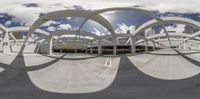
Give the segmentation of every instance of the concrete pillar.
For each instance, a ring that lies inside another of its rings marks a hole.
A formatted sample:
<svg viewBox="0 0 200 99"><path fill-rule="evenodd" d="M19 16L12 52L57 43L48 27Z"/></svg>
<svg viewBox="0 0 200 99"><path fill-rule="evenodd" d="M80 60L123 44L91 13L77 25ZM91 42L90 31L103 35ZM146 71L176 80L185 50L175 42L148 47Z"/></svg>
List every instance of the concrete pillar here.
<svg viewBox="0 0 200 99"><path fill-rule="evenodd" d="M181 44L179 45L182 50L183 48L183 44Z"/></svg>
<svg viewBox="0 0 200 99"><path fill-rule="evenodd" d="M91 40L90 45L90 54L93 54L93 42Z"/></svg>
<svg viewBox="0 0 200 99"><path fill-rule="evenodd" d="M86 44L85 53L88 54L88 43L86 41Z"/></svg>
<svg viewBox="0 0 200 99"><path fill-rule="evenodd" d="M116 55L117 53L117 46L115 44L113 47L113 54Z"/></svg>
<svg viewBox="0 0 200 99"><path fill-rule="evenodd" d="M135 46L136 39L137 38L133 37L131 39L131 53L135 53L136 51L136 44Z"/></svg>
<svg viewBox="0 0 200 99"><path fill-rule="evenodd" d="M74 50L74 53L77 53L78 52L76 47Z"/></svg>
<svg viewBox="0 0 200 99"><path fill-rule="evenodd" d="M188 49L187 46L187 41L184 41L184 50Z"/></svg>
<svg viewBox="0 0 200 99"><path fill-rule="evenodd" d="M47 44L48 48L47 46L48 49L47 50L49 55L52 55L53 42L53 38L50 36L47 41Z"/></svg>
<svg viewBox="0 0 200 99"><path fill-rule="evenodd" d="M200 44L199 42L198 49L199 51L200 49Z"/></svg>
<svg viewBox="0 0 200 99"><path fill-rule="evenodd" d="M11 48L9 36L8 32L6 32L3 39L3 53L9 54L10 52L11 54Z"/></svg>
<svg viewBox="0 0 200 99"><path fill-rule="evenodd" d="M37 43L35 43L36 47L35 51L33 52L38 53L39 53L39 50L41 45Z"/></svg>
<svg viewBox="0 0 200 99"><path fill-rule="evenodd" d="M113 54L116 55L117 53L117 44L119 44L118 38L117 37L113 37Z"/></svg>
<svg viewBox="0 0 200 99"><path fill-rule="evenodd" d="M155 48L155 42L151 42L153 43L153 50L157 50Z"/></svg>
<svg viewBox="0 0 200 99"><path fill-rule="evenodd" d="M87 55L88 53L88 49L86 47L85 52Z"/></svg>
<svg viewBox="0 0 200 99"><path fill-rule="evenodd" d="M178 49L181 49L181 45L178 45Z"/></svg>
<svg viewBox="0 0 200 99"><path fill-rule="evenodd" d="M0 50L3 51L3 39L1 39L0 42L0 48L1 46Z"/></svg>
<svg viewBox="0 0 200 99"><path fill-rule="evenodd" d="M98 40L98 54L101 55L102 53L102 49L101 40Z"/></svg>
<svg viewBox="0 0 200 99"><path fill-rule="evenodd" d="M161 44L157 43L157 48L160 49L160 45Z"/></svg>
<svg viewBox="0 0 200 99"><path fill-rule="evenodd" d="M148 50L148 40L145 39L145 52L149 51Z"/></svg>
<svg viewBox="0 0 200 99"><path fill-rule="evenodd" d="M60 49L60 53L63 53L63 51L64 50Z"/></svg>

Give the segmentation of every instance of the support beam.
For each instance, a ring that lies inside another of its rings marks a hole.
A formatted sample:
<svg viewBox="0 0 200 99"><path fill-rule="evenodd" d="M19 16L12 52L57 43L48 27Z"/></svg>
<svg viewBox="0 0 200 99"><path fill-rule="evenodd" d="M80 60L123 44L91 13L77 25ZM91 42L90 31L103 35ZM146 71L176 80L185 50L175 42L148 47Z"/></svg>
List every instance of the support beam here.
<svg viewBox="0 0 200 99"><path fill-rule="evenodd" d="M135 37L131 37L131 53L135 53L136 51L136 38Z"/></svg>
<svg viewBox="0 0 200 99"><path fill-rule="evenodd" d="M200 45L199 43L198 50L200 50Z"/></svg>
<svg viewBox="0 0 200 99"><path fill-rule="evenodd" d="M155 51L156 50L155 46L155 42L151 42L153 43L153 50Z"/></svg>
<svg viewBox="0 0 200 99"><path fill-rule="evenodd" d="M7 54L11 53L11 48L10 44L9 33L7 32L6 31L4 36L3 43L3 53Z"/></svg>
<svg viewBox="0 0 200 99"><path fill-rule="evenodd" d="M102 53L102 49L101 40L98 40L98 54L101 55Z"/></svg>
<svg viewBox="0 0 200 99"><path fill-rule="evenodd" d="M164 31L164 32L166 35L169 42L169 46L171 47L171 43L170 38L168 32L165 27L165 24L163 22L162 25L161 25Z"/></svg>
<svg viewBox="0 0 200 99"><path fill-rule="evenodd" d="M49 55L52 55L52 51L53 43L53 38L50 36L49 35L47 42L48 46L47 44L48 47L47 48L49 49L47 50Z"/></svg>
<svg viewBox="0 0 200 99"><path fill-rule="evenodd" d="M184 50L187 50L188 49L187 42L188 41L184 41Z"/></svg>
<svg viewBox="0 0 200 99"><path fill-rule="evenodd" d="M117 53L117 46L115 44L113 47L113 54L116 55Z"/></svg>
<svg viewBox="0 0 200 99"><path fill-rule="evenodd" d="M117 44L120 44L116 42L118 42L118 39L115 37L113 37L113 54L116 55L117 53Z"/></svg>
<svg viewBox="0 0 200 99"><path fill-rule="evenodd" d="M0 38L0 48L1 46L0 50L3 51L3 40L4 39Z"/></svg>
<svg viewBox="0 0 200 99"><path fill-rule="evenodd" d="M160 49L160 44L158 42L157 45L158 49Z"/></svg>
<svg viewBox="0 0 200 99"><path fill-rule="evenodd" d="M145 52L148 52L148 40L145 40Z"/></svg>
<svg viewBox="0 0 200 99"><path fill-rule="evenodd" d="M85 53L88 54L88 43L86 41L86 46Z"/></svg>
<svg viewBox="0 0 200 99"><path fill-rule="evenodd" d="M88 49L86 47L85 52L87 55L88 53Z"/></svg>
<svg viewBox="0 0 200 99"><path fill-rule="evenodd" d="M148 50L148 40L147 39L148 35L148 31L144 33L146 34L144 35L145 37L145 52L149 51Z"/></svg>
<svg viewBox="0 0 200 99"><path fill-rule="evenodd" d="M14 40L14 42L18 44L18 42L12 32L10 34L9 32L9 36Z"/></svg>
<svg viewBox="0 0 200 99"><path fill-rule="evenodd" d="M90 54L93 54L93 42L91 40L90 45Z"/></svg>

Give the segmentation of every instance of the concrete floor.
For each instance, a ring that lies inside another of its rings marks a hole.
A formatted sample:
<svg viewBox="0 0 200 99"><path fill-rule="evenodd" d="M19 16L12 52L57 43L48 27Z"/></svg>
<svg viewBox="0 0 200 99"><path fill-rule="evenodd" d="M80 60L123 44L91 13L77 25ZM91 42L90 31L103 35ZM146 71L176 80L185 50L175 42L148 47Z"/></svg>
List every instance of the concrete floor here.
<svg viewBox="0 0 200 99"><path fill-rule="evenodd" d="M43 68L39 70L33 71L29 71L28 74L31 80L37 87L47 91L63 93L86 93L101 90L107 87L111 84L114 79L114 77L116 74L119 63L119 57L115 57L111 59L112 66L110 67L106 67L105 65L107 57L99 57L95 58L78 60L70 60L60 59L54 63L45 68ZM40 65L37 63L46 63L56 59L44 56L37 57L33 56L34 57L25 57L25 62L27 66L31 66L34 67L34 65ZM73 58L78 56L68 54L63 57L63 58L67 58L69 57ZM83 55L79 55L79 56L83 57ZM88 56L89 55L85 56L88 57ZM30 60L35 60L33 61Z"/></svg>
<svg viewBox="0 0 200 99"><path fill-rule="evenodd" d="M13 54L5 55L0 53L0 65L2 70L0 74L0 98L5 99L36 99L34 98L43 99L105 99L134 99L132 98L141 99L149 99L150 97L154 99L199 99L200 95L199 96L200 76L199 77L200 69L200 54L196 51L191 51L181 50L177 51L172 49L163 49L146 54L142 54L131 56L111 57L110 66L105 66L109 60L110 56L104 57L98 57L90 55L83 55L65 54L67 55L58 54L51 56L42 55L36 54L27 54L23 56Z"/></svg>
<svg viewBox="0 0 200 99"><path fill-rule="evenodd" d="M129 60L140 70L146 74L152 77L154 77L160 79L170 80L185 79L196 75L200 73L200 67L190 62L185 59L175 51L172 49L163 49L158 51L157 51L149 53L150 54L143 54L129 57ZM184 53L189 53L192 51L184 51Z"/></svg>

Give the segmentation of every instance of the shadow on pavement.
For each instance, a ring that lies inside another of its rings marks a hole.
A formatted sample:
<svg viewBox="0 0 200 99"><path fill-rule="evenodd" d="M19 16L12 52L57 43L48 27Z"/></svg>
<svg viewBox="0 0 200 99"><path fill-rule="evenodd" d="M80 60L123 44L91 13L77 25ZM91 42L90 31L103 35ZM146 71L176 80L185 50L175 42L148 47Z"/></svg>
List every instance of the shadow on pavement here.
<svg viewBox="0 0 200 99"><path fill-rule="evenodd" d="M116 75L115 79L111 85L105 89L102 90L97 92L90 93L74 94L56 93L44 91L36 87L31 81L27 73L24 69L25 66L24 59L23 55L18 55L15 59L10 65L10 66L15 68L6 68L0 75L0 99L199 99L200 97L200 89L199 85L200 81L200 76L198 75L192 77L187 79L179 80L162 80L153 78L143 73L134 66L127 57L128 56L123 56L121 57L117 75ZM41 65L45 65L40 67L45 67L50 64L46 63L48 64L43 64Z"/></svg>

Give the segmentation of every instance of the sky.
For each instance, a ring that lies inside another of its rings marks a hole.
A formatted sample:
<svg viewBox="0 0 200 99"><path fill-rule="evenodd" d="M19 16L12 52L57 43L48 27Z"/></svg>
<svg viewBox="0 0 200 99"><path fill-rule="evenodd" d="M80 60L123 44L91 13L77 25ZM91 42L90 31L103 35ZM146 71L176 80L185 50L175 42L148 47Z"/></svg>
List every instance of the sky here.
<svg viewBox="0 0 200 99"><path fill-rule="evenodd" d="M200 10L199 6L200 4L200 0L1 0L0 7L0 23L7 27L22 26L31 26L35 20L36 20L42 15L53 11L64 10L74 9L79 10L95 10L114 7L134 7L148 10L153 12L159 16L180 16L190 18L197 21L200 21ZM139 26L152 18L137 12L120 11L110 12L100 14L107 19L108 19L114 28L116 32L126 32L127 29ZM84 18L78 17L62 17L54 20L51 20L40 27L40 28L50 32L53 32L59 30L77 30ZM104 27L93 21L88 21L84 26L82 30L94 33L98 35L105 35L109 33ZM179 24L172 25L166 26L169 31L173 30L178 31L182 31L185 25ZM158 32L162 32L159 26L154 29Z"/></svg>

